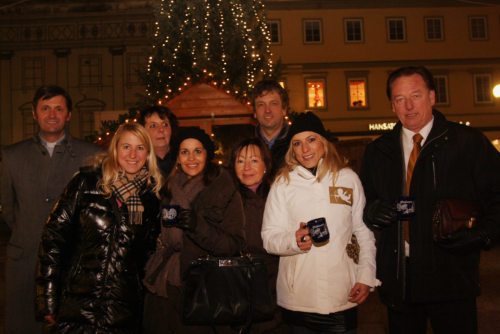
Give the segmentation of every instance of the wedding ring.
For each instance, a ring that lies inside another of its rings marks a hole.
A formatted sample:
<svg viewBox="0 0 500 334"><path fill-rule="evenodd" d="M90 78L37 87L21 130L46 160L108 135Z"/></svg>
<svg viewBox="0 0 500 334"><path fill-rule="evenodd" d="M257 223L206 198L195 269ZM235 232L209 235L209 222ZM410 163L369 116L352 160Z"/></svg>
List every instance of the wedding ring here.
<svg viewBox="0 0 500 334"><path fill-rule="evenodd" d="M303 235L300 240L302 242L306 242L306 235Z"/></svg>

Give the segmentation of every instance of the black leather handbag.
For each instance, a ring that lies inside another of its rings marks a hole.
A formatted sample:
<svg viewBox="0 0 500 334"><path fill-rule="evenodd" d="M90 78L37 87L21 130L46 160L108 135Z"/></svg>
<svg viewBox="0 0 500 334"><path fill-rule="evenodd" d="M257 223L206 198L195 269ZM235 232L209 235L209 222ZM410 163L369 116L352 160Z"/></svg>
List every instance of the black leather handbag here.
<svg viewBox="0 0 500 334"><path fill-rule="evenodd" d="M239 257L218 257L208 256L192 261L184 276L182 298L182 312L183 322L187 325L248 325L253 322L258 322L272 319L276 303L270 291L268 280L268 274L266 266L260 258L255 258L249 255L243 255Z"/></svg>

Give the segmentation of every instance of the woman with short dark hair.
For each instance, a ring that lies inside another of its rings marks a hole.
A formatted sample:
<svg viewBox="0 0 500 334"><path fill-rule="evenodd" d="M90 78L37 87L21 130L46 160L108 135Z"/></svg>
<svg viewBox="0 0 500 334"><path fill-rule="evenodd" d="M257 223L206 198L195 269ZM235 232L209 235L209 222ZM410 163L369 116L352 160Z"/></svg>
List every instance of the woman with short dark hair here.
<svg viewBox="0 0 500 334"><path fill-rule="evenodd" d="M261 234L262 223L264 208L270 185L271 155L267 146L258 138L249 138L241 141L233 148L229 166L238 184L240 193L242 197L245 216L245 232L247 243L247 251L253 256L261 258L266 265L268 274L269 288L276 302L276 280L278 269L279 256L270 254L264 249ZM249 333L288 333L287 329L283 322L278 308L277 307L273 319L264 322L252 323L249 328Z"/></svg>

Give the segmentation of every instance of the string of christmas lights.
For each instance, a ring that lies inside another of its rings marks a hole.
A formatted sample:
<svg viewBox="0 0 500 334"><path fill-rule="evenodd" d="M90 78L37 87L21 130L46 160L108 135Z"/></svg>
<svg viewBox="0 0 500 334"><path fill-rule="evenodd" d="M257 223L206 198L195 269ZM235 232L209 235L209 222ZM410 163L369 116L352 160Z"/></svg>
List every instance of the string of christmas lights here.
<svg viewBox="0 0 500 334"><path fill-rule="evenodd" d="M162 0L156 17L153 50L149 59L145 77L148 100L161 104L165 103L193 84L203 82L213 85L243 100L247 100L245 95L253 89L254 82L258 77L271 76L273 71L272 55L270 49L270 35L266 22L263 3L259 0Z"/></svg>

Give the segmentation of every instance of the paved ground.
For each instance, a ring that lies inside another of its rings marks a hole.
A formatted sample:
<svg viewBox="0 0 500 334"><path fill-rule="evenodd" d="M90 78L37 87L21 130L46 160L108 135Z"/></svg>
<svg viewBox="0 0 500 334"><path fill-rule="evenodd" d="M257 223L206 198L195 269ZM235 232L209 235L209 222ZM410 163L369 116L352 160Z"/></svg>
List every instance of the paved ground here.
<svg viewBox="0 0 500 334"><path fill-rule="evenodd" d="M483 252L481 267L482 296L478 300L479 334L500 334L500 246L495 249L488 252ZM383 334L387 333L387 329L385 309L379 301L376 293L371 295L366 303L360 306L359 321L359 334ZM0 222L0 334L3 334L4 306L4 291L5 283L4 276L5 248L8 236L8 231L5 225Z"/></svg>

